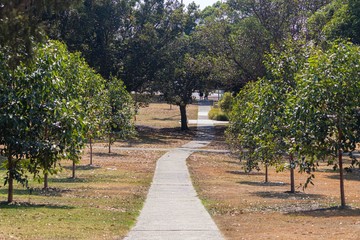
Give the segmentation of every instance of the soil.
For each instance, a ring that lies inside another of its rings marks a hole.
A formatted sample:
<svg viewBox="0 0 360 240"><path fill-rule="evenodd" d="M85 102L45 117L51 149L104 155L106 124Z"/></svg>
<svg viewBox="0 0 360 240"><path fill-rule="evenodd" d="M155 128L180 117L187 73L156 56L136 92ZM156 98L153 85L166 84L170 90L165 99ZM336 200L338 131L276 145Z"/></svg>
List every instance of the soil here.
<svg viewBox="0 0 360 240"><path fill-rule="evenodd" d="M326 163L321 163L315 175L314 184L304 190L300 185L306 182L307 174L296 173L295 177L298 188L295 194L289 193L290 172L286 170L278 173L271 167L269 174L269 183L264 183L265 176L263 172L245 173L239 160L236 156L229 154L221 154L195 153L187 160L196 187L200 197L222 232L226 239L359 239L360 231L360 171L356 170L345 174L345 191L348 208L344 209L337 208L340 204L340 196L338 172L334 172Z"/></svg>

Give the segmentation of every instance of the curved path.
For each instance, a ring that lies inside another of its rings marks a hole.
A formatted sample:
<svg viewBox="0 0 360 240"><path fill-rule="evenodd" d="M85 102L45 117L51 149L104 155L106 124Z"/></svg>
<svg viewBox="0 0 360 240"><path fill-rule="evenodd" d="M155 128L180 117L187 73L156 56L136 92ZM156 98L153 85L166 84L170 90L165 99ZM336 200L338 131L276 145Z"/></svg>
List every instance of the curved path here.
<svg viewBox="0 0 360 240"><path fill-rule="evenodd" d="M180 148L169 151L158 160L152 184L149 191L145 204L138 219L136 226L131 230L125 240L150 240L155 239L160 240L164 239L168 240L219 240L223 238L217 227L197 196L192 184L186 163L186 159L194 152L207 145L211 142L211 134L213 122L207 119L207 114L210 109L210 102L202 102L199 107L198 122L198 135L197 139L186 144Z"/></svg>

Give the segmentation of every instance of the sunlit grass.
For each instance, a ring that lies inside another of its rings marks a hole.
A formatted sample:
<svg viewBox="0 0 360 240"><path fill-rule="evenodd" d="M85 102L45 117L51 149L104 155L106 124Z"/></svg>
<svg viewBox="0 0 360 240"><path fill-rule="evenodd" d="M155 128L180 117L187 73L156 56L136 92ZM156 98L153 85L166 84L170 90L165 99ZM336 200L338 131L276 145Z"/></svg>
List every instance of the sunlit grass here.
<svg viewBox="0 0 360 240"><path fill-rule="evenodd" d="M32 181L30 183L30 191L17 184L14 194L15 203L9 206L5 203L7 191L6 187L0 187L0 201L4 201L0 206L0 239L107 239L122 238L135 222L146 196L147 190L151 182L156 160L161 156L161 152L137 152L135 157L129 152L119 152L115 154L105 154L106 149L98 149L95 151L104 152L101 156L96 158L94 167L86 165L88 160L86 156L77 169L77 179L70 179L71 171L70 162L64 162L63 170L57 175L50 178L48 191L42 191L42 184ZM0 169L0 178L4 177L5 171Z"/></svg>

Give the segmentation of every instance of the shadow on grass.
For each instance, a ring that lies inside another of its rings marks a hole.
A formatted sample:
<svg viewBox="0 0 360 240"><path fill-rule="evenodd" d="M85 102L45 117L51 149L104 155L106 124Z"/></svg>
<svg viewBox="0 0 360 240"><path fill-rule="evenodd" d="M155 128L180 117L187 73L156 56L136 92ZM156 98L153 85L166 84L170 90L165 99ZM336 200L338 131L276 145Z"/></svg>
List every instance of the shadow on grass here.
<svg viewBox="0 0 360 240"><path fill-rule="evenodd" d="M52 188L45 189L35 188L31 188L27 189L14 189L13 195L26 195L43 196L54 197L58 197L62 196L63 192L64 193L72 191L68 189ZM8 190L6 189L0 189L0 194L4 194L4 195L8 193Z"/></svg>
<svg viewBox="0 0 360 240"><path fill-rule="evenodd" d="M325 197L324 196L319 194L307 194L303 192L297 192L293 193L287 192L265 191L262 191L258 192L252 193L253 195L264 198L273 198L282 199L301 200L313 200L321 198Z"/></svg>
<svg viewBox="0 0 360 240"><path fill-rule="evenodd" d="M248 181L241 181L236 183L247 185L254 186L284 186L289 185L288 183L280 182L264 182Z"/></svg>
<svg viewBox="0 0 360 240"><path fill-rule="evenodd" d="M353 170L353 172L348 172L344 173L344 178L345 180L354 181L360 181L360 172L357 170ZM334 174L327 176L327 178L332 179L339 180L340 178L339 173L337 172L332 171Z"/></svg>
<svg viewBox="0 0 360 240"><path fill-rule="evenodd" d="M44 204L39 204L24 202L18 202L10 203L10 204L6 202L0 202L0 209L36 209L40 208L53 209L72 209L76 208L72 206L61 205L57 205L49 204L50 205Z"/></svg>
<svg viewBox="0 0 360 240"><path fill-rule="evenodd" d="M70 178L53 178L49 179L49 182L58 183L85 183L89 182L89 179L81 178L74 178L68 177Z"/></svg>
<svg viewBox="0 0 360 240"><path fill-rule="evenodd" d="M159 121L157 120L164 121L172 121L177 118L181 116L178 114L164 118L161 118L157 117L151 119L153 120L155 120ZM169 108L168 110L170 110Z"/></svg>
<svg viewBox="0 0 360 240"><path fill-rule="evenodd" d="M93 151L93 156L100 157L122 157L125 155L118 153L113 152L109 153L95 152L94 152Z"/></svg>
<svg viewBox="0 0 360 240"><path fill-rule="evenodd" d="M134 145L147 143L154 144L161 144L171 142L171 139L175 139L175 140L179 139L183 140L184 139L192 140L196 134L196 127L189 127L189 130L185 131L181 131L180 127L174 128L156 128L145 126L137 126L136 128L138 132L139 133L137 138L135 139L129 140L128 143Z"/></svg>
<svg viewBox="0 0 360 240"><path fill-rule="evenodd" d="M323 208L312 210L296 211L298 212L287 213L287 215L300 216L320 217L330 218L331 217L355 217L360 216L360 209L356 208L347 207L343 208L339 207L331 207L327 208Z"/></svg>
<svg viewBox="0 0 360 240"><path fill-rule="evenodd" d="M102 167L95 165L76 165L76 170L82 170L84 171L98 169ZM68 170L72 170L72 166L64 166L63 168Z"/></svg>
<svg viewBox="0 0 360 240"><path fill-rule="evenodd" d="M228 173L238 175L257 175L261 176L266 174L259 172L248 172L233 170L235 171L226 171L226 173Z"/></svg>
<svg viewBox="0 0 360 240"><path fill-rule="evenodd" d="M226 163L238 165L241 165L241 162L239 161L223 161Z"/></svg>

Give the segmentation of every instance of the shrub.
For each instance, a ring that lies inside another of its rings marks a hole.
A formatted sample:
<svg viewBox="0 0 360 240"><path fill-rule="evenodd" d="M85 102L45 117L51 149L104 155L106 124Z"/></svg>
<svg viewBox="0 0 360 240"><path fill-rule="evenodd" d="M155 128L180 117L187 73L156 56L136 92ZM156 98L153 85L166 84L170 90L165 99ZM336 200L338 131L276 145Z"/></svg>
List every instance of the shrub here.
<svg viewBox="0 0 360 240"><path fill-rule="evenodd" d="M229 119L227 114L223 112L220 108L213 108L209 111L208 115L209 119L220 121L228 121L228 119Z"/></svg>
<svg viewBox="0 0 360 240"><path fill-rule="evenodd" d="M233 103L233 97L231 93L229 92L225 92L222 98L219 102L219 106L224 113L229 114L232 109Z"/></svg>

